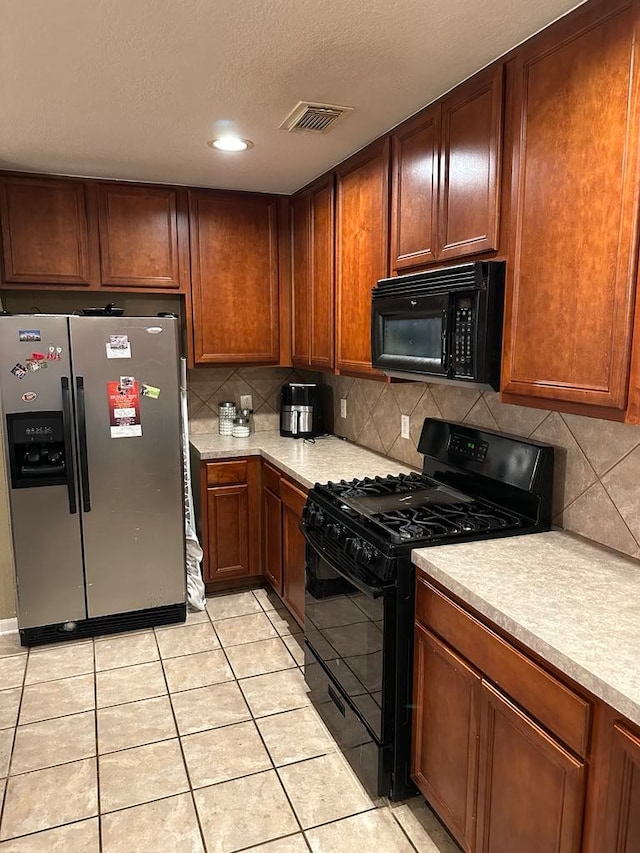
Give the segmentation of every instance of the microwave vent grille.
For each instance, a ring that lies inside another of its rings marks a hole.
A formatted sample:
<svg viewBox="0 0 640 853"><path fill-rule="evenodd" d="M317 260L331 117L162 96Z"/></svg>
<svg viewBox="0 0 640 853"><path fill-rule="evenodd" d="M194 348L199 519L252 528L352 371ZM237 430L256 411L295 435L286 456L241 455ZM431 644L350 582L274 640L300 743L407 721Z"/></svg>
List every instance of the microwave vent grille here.
<svg viewBox="0 0 640 853"><path fill-rule="evenodd" d="M470 263L454 267L395 277L379 281L373 291L373 297L377 298L393 296L403 296L422 295L428 292L448 291L462 289L476 289L483 286L486 281L486 274L485 265L480 263Z"/></svg>

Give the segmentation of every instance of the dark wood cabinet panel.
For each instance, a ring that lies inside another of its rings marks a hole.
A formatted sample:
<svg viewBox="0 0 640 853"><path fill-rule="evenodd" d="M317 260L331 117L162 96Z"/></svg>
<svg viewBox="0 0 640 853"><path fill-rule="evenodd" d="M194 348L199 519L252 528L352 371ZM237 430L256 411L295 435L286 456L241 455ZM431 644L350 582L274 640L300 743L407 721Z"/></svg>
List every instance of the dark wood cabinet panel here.
<svg viewBox="0 0 640 853"><path fill-rule="evenodd" d="M512 222L507 271L507 289L502 387L506 400L547 400L623 411L626 406L637 254L638 140L638 4L620 1L613 3L593 3L546 30L518 51L513 67L513 99L510 105L514 126Z"/></svg>
<svg viewBox="0 0 640 853"><path fill-rule="evenodd" d="M122 287L179 289L181 284L181 270L178 240L178 190L174 188L106 184L98 184L99 218L99 230L101 254L101 281L103 285Z"/></svg>
<svg viewBox="0 0 640 853"><path fill-rule="evenodd" d="M371 368L371 291L377 281L388 274L388 226L389 140L385 139L372 145L337 169L336 233L337 350L336 366L341 372L365 376L381 376Z"/></svg>
<svg viewBox="0 0 640 853"><path fill-rule="evenodd" d="M284 479L281 483L282 517L282 555L283 577L283 596L285 603L302 626L304 622L305 560L305 540L300 528L300 524L303 508L306 501L306 493L295 487Z"/></svg>
<svg viewBox="0 0 640 853"><path fill-rule="evenodd" d="M440 169L438 203L438 258L443 260L497 249L499 236L500 180L502 141L503 92L503 66L499 64L488 69L455 89L442 103Z"/></svg>
<svg viewBox="0 0 640 853"><path fill-rule="evenodd" d="M263 573L278 595L283 597L282 536L283 511L280 497L266 487L263 491Z"/></svg>
<svg viewBox="0 0 640 853"><path fill-rule="evenodd" d="M261 533L262 529L261 510L262 501L261 484L261 461L259 457L244 458L201 463L200 518L204 556L203 563L203 574L205 582L228 587L234 580L249 578L261 574Z"/></svg>
<svg viewBox="0 0 640 853"><path fill-rule="evenodd" d="M208 540L207 546L208 555L206 580L215 581L230 577L243 577L250 574L249 553L249 493L248 484L231 486L209 487L207 492Z"/></svg>
<svg viewBox="0 0 640 853"><path fill-rule="evenodd" d="M613 734L607 803L603 822L604 836L603 853L636 853L640 848L640 737L622 725L615 724Z"/></svg>
<svg viewBox="0 0 640 853"><path fill-rule="evenodd" d="M397 270L432 262L436 256L436 228L438 165L441 109L439 104L404 125L392 135L393 163L392 168L391 237L391 256L393 268Z"/></svg>
<svg viewBox="0 0 640 853"><path fill-rule="evenodd" d="M291 199L291 240L293 308L292 359L294 365L322 370L332 370L334 363L334 206L333 175L329 175Z"/></svg>
<svg viewBox="0 0 640 853"><path fill-rule="evenodd" d="M477 751L479 727L479 695L481 676L470 666L429 632L417 625L415 635L414 668L414 697L412 777L416 784L465 851L473 850L475 822L475 797L477 777Z"/></svg>
<svg viewBox="0 0 640 853"><path fill-rule="evenodd" d="M307 191L291 198L291 253L292 299L293 304L292 315L293 324L292 331L292 361L294 365L308 367L310 362L311 341L311 264L310 197Z"/></svg>
<svg viewBox="0 0 640 853"><path fill-rule="evenodd" d="M199 191L190 191L190 220L194 350L195 364L230 363L275 363L279 362L277 198L248 194Z"/></svg>
<svg viewBox="0 0 640 853"><path fill-rule="evenodd" d="M335 321L334 302L334 238L335 234L334 217L334 176L332 174L316 184L309 190L310 202L311 262L311 315L310 366L315 369L324 370L332 370L334 366L334 325Z"/></svg>
<svg viewBox="0 0 640 853"><path fill-rule="evenodd" d="M98 282L98 254L94 204L92 188L81 180L5 176L0 179L0 223L2 231L3 265L4 283L9 284L94 285Z"/></svg>
<svg viewBox="0 0 640 853"><path fill-rule="evenodd" d="M503 853L507 850L516 850L520 853L576 853L580 850L584 801L585 767L486 681L481 688L481 721L477 832L476 849L482 853Z"/></svg>

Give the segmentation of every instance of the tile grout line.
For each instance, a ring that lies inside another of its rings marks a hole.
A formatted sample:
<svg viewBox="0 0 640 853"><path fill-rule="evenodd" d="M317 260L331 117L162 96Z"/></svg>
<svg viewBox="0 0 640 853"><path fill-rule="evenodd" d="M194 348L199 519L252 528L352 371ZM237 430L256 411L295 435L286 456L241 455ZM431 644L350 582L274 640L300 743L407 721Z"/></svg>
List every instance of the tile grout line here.
<svg viewBox="0 0 640 853"><path fill-rule="evenodd" d="M96 657L96 645L94 640L93 644L93 670L94 692L94 715L96 760L96 785L98 833L98 845L100 853L103 851L102 828L102 812L101 801L100 778L99 744L98 723L98 709Z"/></svg>
<svg viewBox="0 0 640 853"><path fill-rule="evenodd" d="M25 666L22 676L22 681L20 686L20 694L16 718L9 754L9 760L7 764L5 783L3 794L0 804L0 834L2 830L5 816L11 767L17 732L22 705L31 649L27 647Z"/></svg>
<svg viewBox="0 0 640 853"><path fill-rule="evenodd" d="M176 731L176 735L182 759L192 804L204 851L207 851L207 845L195 798L194 790L192 785L191 778L183 746L177 719L170 692L157 635L154 629L154 637L160 661L161 668L167 691L167 695ZM212 624L211 626L215 637L219 641Z"/></svg>

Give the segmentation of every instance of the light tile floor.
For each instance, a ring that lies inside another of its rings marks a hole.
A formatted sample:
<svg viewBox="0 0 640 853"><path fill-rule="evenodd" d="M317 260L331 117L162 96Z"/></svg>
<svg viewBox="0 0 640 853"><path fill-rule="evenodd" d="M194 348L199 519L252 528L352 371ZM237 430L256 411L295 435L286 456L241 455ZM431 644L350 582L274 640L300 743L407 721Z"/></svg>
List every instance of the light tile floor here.
<svg viewBox="0 0 640 853"><path fill-rule="evenodd" d="M308 699L302 674L301 631L273 594L257 589L210 598L206 612L189 614L186 624L40 648L28 652L20 647L16 636L0 636L0 853L227 853L249 849L255 853L338 853L360 849L394 853L456 853L458 849L419 796L398 805L369 799Z"/></svg>

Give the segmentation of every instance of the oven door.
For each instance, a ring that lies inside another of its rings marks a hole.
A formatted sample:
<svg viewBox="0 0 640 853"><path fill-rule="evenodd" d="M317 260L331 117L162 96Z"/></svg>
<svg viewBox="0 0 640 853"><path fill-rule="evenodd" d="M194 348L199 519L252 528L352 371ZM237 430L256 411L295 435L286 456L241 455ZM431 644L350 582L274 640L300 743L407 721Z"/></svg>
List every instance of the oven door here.
<svg viewBox="0 0 640 853"><path fill-rule="evenodd" d="M393 728L393 658L395 651L395 585L384 586L375 578L367 578L364 571L352 575L349 566L338 565L336 560L307 543L306 554L305 639L311 653L324 667L339 687L341 693L380 743L390 742Z"/></svg>
<svg viewBox="0 0 640 853"><path fill-rule="evenodd" d="M450 363L449 293L441 293L432 295L409 297L380 297L372 299L372 362L374 367L386 372L410 372L438 376L448 376Z"/></svg>

